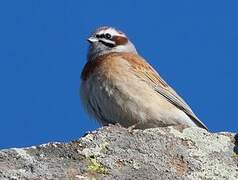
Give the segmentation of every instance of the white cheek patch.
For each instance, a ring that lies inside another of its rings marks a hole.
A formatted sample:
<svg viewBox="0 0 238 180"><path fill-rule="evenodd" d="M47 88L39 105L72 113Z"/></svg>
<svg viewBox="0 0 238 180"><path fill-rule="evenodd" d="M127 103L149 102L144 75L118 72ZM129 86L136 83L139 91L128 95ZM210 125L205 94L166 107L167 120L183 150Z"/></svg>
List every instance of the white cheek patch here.
<svg viewBox="0 0 238 180"><path fill-rule="evenodd" d="M108 44L111 44L116 45L116 43L115 42L108 39L103 38L99 40L102 41Z"/></svg>

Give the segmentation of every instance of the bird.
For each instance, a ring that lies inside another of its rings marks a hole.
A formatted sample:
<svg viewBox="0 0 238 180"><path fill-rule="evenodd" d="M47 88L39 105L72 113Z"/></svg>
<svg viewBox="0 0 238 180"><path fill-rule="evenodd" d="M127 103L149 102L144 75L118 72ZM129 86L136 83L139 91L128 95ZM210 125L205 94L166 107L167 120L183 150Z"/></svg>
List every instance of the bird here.
<svg viewBox="0 0 238 180"><path fill-rule="evenodd" d="M175 90L166 83L155 69L142 57L138 53L134 45L129 39L125 33L113 27L107 26L103 26L98 28L92 33L88 39L89 45L87 56L87 61L81 73L80 95L82 103L89 115L98 121L101 125L106 126L110 124L118 124L123 127L127 128L144 129L159 127L163 127L180 125L188 127L194 126L206 129L208 128L203 124L184 100L177 94Z"/></svg>

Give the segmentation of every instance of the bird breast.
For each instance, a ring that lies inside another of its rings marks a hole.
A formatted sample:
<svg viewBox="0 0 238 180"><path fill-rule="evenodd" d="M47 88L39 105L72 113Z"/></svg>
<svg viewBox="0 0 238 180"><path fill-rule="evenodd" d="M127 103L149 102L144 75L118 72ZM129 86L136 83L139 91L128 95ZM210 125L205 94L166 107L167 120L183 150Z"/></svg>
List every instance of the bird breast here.
<svg viewBox="0 0 238 180"><path fill-rule="evenodd" d="M169 125L178 123L176 119L181 119L188 118L186 114L176 108L158 93L132 70L130 62L120 56L114 57L109 56L94 62L89 66L86 65L82 73L81 96L84 105L89 113L95 117L98 121L104 125L110 123L120 123L122 126L127 127L135 124L139 124L153 127Z"/></svg>

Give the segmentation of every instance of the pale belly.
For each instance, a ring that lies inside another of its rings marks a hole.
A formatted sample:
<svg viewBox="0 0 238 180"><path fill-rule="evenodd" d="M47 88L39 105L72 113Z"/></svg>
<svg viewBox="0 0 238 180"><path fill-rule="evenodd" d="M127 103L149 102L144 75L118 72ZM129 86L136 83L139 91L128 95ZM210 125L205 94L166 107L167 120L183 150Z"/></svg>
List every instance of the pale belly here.
<svg viewBox="0 0 238 180"><path fill-rule="evenodd" d="M182 111L178 109L150 87L144 82L139 82L132 79L124 79L119 78L112 82L110 81L103 81L98 77L93 76L81 84L81 98L84 105L89 113L95 117L98 121L104 125L111 123L118 123L125 127L128 127L134 125L138 128L144 129L147 128L165 126L182 124L190 126L195 126L192 120Z"/></svg>

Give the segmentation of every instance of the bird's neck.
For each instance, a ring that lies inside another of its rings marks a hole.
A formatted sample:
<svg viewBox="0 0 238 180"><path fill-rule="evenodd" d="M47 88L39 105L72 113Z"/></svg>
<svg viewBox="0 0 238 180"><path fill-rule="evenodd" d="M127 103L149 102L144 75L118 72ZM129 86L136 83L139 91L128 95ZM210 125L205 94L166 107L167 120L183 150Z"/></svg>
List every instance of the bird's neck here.
<svg viewBox="0 0 238 180"><path fill-rule="evenodd" d="M93 45L89 46L88 56L87 59L90 60L92 60L100 56L112 53L122 52L125 53L130 53L137 54L136 48L135 48L133 44L129 41L127 44L123 45L119 45L115 47L111 48L106 47L103 45L91 46Z"/></svg>

